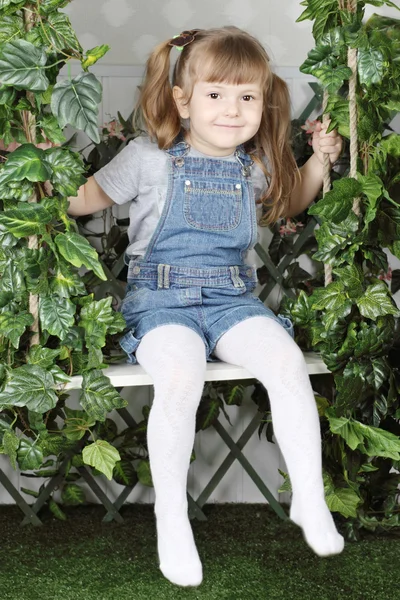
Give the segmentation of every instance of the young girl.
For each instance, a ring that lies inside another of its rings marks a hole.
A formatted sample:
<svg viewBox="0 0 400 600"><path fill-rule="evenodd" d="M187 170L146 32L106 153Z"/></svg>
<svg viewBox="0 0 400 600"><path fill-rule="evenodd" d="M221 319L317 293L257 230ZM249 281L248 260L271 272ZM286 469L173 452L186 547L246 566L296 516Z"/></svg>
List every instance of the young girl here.
<svg viewBox="0 0 400 600"><path fill-rule="evenodd" d="M187 513L186 483L195 430L195 415L202 393L207 360L211 356L246 368L265 386L269 395L275 434L287 465L293 491L290 518L301 527L307 543L320 557L341 552L344 545L324 500L319 417L302 353L293 340L291 322L275 314L251 293L256 284L256 271L245 262L247 252L255 245L257 233L256 205L261 209L263 225L301 212L313 201L321 186L325 152L333 163L341 151L341 137L322 126L313 137L314 154L298 173L289 145L290 106L286 84L271 72L268 56L259 42L247 33L231 26L218 29L187 31L159 45L150 56L139 104L148 134L133 141L79 190L78 197L70 199L71 215L85 215L115 204L130 202L127 293L121 309L129 329L120 342L131 363L138 361L154 380L154 400L148 424L148 445L154 486L160 568L166 578L181 586L200 585L203 573ZM177 58L171 85L170 81L170 51L176 46Z"/></svg>

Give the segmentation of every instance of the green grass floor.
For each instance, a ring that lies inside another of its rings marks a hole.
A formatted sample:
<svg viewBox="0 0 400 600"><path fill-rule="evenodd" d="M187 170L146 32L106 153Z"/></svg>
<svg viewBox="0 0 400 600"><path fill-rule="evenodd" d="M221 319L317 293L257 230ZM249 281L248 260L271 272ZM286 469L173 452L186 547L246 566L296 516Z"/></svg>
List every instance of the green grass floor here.
<svg viewBox="0 0 400 600"><path fill-rule="evenodd" d="M400 537L367 535L360 543L347 543L343 554L323 559L316 557L304 542L300 530L289 522L283 522L265 505L229 505L207 505L208 522L193 524L195 536L204 567L204 581L199 588L178 588L163 578L157 567L155 524L151 506L132 505L122 508L123 524L102 524L104 509L98 506L81 507L68 510L68 521L62 522L42 513L43 527L20 526L22 515L16 506L0 507L0 600L179 600L183 599L224 600L400 600Z"/></svg>

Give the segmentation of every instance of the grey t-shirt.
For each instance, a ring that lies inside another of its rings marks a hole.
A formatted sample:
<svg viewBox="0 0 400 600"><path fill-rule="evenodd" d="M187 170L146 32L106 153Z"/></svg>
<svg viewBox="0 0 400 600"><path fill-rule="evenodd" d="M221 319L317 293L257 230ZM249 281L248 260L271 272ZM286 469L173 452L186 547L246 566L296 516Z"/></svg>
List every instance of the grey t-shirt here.
<svg viewBox="0 0 400 600"><path fill-rule="evenodd" d="M109 197L119 206L130 201L128 235L130 243L127 251L130 256L143 256L146 250L161 215L166 198L168 177L168 155L147 137L141 136L133 140L109 163L97 172L94 176L97 182ZM256 200L266 191L266 178L258 165L254 164L252 168L252 181ZM213 158L191 148L187 156ZM233 154L222 158L229 161L236 160ZM256 206L261 210L261 205Z"/></svg>

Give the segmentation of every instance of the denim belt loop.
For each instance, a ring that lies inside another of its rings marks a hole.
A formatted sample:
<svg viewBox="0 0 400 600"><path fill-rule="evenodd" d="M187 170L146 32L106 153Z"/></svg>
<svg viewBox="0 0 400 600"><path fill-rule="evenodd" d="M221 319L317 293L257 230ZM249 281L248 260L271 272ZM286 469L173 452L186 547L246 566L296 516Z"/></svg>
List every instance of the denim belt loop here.
<svg viewBox="0 0 400 600"><path fill-rule="evenodd" d="M245 287L245 285L239 274L239 267L237 266L230 266L229 269L231 274L231 278L235 288L241 288Z"/></svg>
<svg viewBox="0 0 400 600"><path fill-rule="evenodd" d="M158 264L157 269L158 276L157 281L157 285L158 289L168 289L170 286L170 279L169 277L171 266L166 264Z"/></svg>

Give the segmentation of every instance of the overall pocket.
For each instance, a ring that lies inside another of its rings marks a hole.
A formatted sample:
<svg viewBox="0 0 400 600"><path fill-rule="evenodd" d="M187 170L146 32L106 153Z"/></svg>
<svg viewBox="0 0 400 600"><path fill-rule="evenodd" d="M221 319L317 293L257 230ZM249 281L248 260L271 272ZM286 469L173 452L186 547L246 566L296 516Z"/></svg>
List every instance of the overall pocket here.
<svg viewBox="0 0 400 600"><path fill-rule="evenodd" d="M205 231L228 231L236 228L239 224L241 220L242 210L242 185L238 183L204 182L200 181L193 182L186 181L184 193L184 217L186 221L191 227Z"/></svg>

